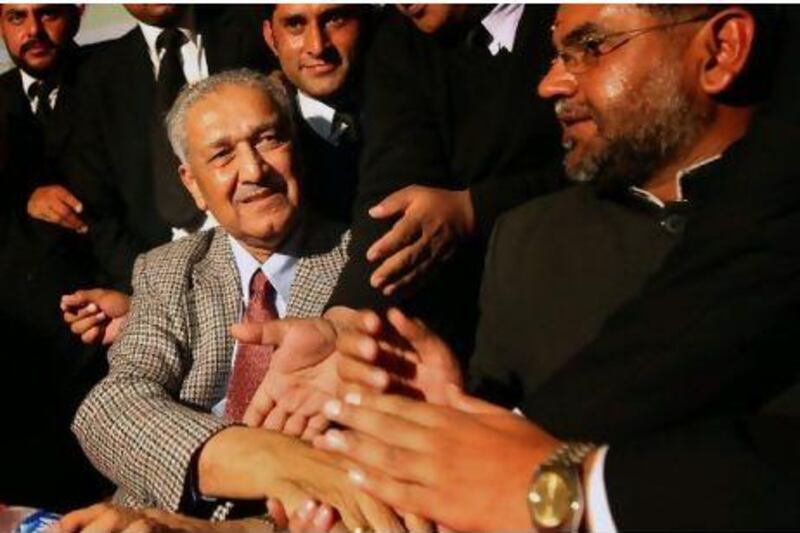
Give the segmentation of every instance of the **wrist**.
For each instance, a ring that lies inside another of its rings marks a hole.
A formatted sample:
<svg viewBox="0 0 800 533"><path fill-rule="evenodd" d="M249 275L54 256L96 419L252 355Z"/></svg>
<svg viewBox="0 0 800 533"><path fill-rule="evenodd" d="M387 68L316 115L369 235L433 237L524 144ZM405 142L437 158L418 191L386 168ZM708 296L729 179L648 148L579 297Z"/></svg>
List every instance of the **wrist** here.
<svg viewBox="0 0 800 533"><path fill-rule="evenodd" d="M468 237L473 235L475 231L475 211L472 200L472 198L469 188L461 191L456 192L460 211L462 215L462 231L464 236Z"/></svg>

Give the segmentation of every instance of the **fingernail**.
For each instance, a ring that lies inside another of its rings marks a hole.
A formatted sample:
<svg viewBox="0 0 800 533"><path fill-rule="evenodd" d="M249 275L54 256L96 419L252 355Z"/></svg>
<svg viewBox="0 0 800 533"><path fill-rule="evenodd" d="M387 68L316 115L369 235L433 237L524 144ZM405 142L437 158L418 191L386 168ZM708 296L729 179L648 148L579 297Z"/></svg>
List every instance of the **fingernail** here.
<svg viewBox="0 0 800 533"><path fill-rule="evenodd" d="M348 477L352 483L360 486L365 484L366 479L364 474L362 470L355 468L351 468L353 469L348 470Z"/></svg>
<svg viewBox="0 0 800 533"><path fill-rule="evenodd" d="M352 405L357 405L355 406L361 405L362 398L360 393L354 392L348 392L344 397L345 403Z"/></svg>
<svg viewBox="0 0 800 533"><path fill-rule="evenodd" d="M97 305L93 303L92 303L90 304L89 304L88 308L87 308L89 312L94 312L98 310Z"/></svg>
<svg viewBox="0 0 800 533"><path fill-rule="evenodd" d="M368 212L371 217L376 217L380 216L382 212L382 208L379 206L375 206L371 208L370 208Z"/></svg>
<svg viewBox="0 0 800 533"><path fill-rule="evenodd" d="M377 370L371 373L370 379L374 386L379 388L383 388L387 384L388 378L385 372L381 370Z"/></svg>
<svg viewBox="0 0 800 533"><path fill-rule="evenodd" d="M358 345L359 351L362 355L367 356L372 353L373 345L373 339L365 338L360 341Z"/></svg>
<svg viewBox="0 0 800 533"><path fill-rule="evenodd" d="M316 502L312 500L308 500L303 503L298 511L298 515L302 520L306 520L316 508Z"/></svg>
<svg viewBox="0 0 800 533"><path fill-rule="evenodd" d="M384 283L385 279L386 278L380 277L374 277L372 281L372 286L376 288L380 286Z"/></svg>
<svg viewBox="0 0 800 533"><path fill-rule="evenodd" d="M329 401L325 403L323 410L324 414L329 418L335 418L340 415L342 406L340 400L329 400Z"/></svg>
<svg viewBox="0 0 800 533"><path fill-rule="evenodd" d="M343 435L340 431L336 430L329 430L325 435L325 441L328 447L335 450L340 451L344 451L347 449L347 445L345 439Z"/></svg>
<svg viewBox="0 0 800 533"><path fill-rule="evenodd" d="M106 314L102 311L98 313L97 314L96 316L98 320L105 320L106 318Z"/></svg>
<svg viewBox="0 0 800 533"><path fill-rule="evenodd" d="M323 528L327 525L331 518L331 509L327 506L322 506L316 516L313 522L317 528Z"/></svg>

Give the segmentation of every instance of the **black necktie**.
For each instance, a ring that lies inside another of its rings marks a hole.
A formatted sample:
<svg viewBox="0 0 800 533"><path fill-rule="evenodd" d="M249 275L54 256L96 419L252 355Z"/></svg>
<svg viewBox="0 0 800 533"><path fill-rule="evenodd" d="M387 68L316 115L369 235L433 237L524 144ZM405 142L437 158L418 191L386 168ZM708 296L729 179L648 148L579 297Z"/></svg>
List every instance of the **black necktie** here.
<svg viewBox="0 0 800 533"><path fill-rule="evenodd" d="M35 115L38 120L43 124L47 122L52 112L52 108L50 102L50 95L53 89L53 87L48 83L41 80L36 80L29 88L28 95L31 100L36 100L36 108Z"/></svg>
<svg viewBox="0 0 800 533"><path fill-rule="evenodd" d="M352 144L357 142L359 138L357 124L355 118L352 114L340 111L336 111L333 118L331 129L333 139L337 144L342 143L347 143Z"/></svg>
<svg viewBox="0 0 800 533"><path fill-rule="evenodd" d="M187 81L183 69L180 53L181 46L186 42L187 38L177 27L162 30L156 41L156 49L161 56L158 71L151 131L151 153L156 207L165 222L173 227L194 230L202 224L204 216L198 209L178 178L178 160L169 144L164 120L178 94Z"/></svg>
<svg viewBox="0 0 800 533"><path fill-rule="evenodd" d="M489 48L489 44L493 42L494 38L482 23L478 23L466 33L465 40L467 47L484 55L490 55Z"/></svg>

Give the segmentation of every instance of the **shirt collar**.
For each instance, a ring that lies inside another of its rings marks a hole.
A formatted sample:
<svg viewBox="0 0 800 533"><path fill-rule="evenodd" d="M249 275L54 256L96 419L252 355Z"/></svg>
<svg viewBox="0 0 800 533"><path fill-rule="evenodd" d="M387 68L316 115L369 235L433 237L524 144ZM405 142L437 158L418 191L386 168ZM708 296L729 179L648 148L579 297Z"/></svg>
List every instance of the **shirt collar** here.
<svg viewBox="0 0 800 533"><path fill-rule="evenodd" d="M489 14L485 16L481 22L492 37L493 41L489 45L489 50L492 55L497 55L502 48L512 53L518 26L524 11L524 4L498 4Z"/></svg>
<svg viewBox="0 0 800 533"><path fill-rule="evenodd" d="M317 134L328 142L334 143L332 136L332 126L336 110L332 107L298 90L296 94L297 101L300 113L302 117Z"/></svg>
<svg viewBox="0 0 800 533"><path fill-rule="evenodd" d="M281 251L272 253L265 263L261 264L236 239L229 235L228 236L238 273L240 278L243 300L248 303L250 295L250 281L257 269L261 269L282 300L288 304L296 271L296 266L299 259L298 255L293 251L297 249L296 243L299 238L299 232L294 232L286 246L281 247Z"/></svg>
<svg viewBox="0 0 800 533"><path fill-rule="evenodd" d="M20 72L22 81L23 91L27 98L29 94L30 88L33 84L40 80L38 80L35 78L21 69L20 68Z"/></svg>
<svg viewBox="0 0 800 533"><path fill-rule="evenodd" d="M186 11L181 21L178 26L178 30L182 32L189 40L199 46L199 35L196 31L194 14L194 10L189 7ZM164 29L163 28L147 24L140 21L136 21L143 34L151 56L158 57L158 51L156 47L156 41L158 37Z"/></svg>
<svg viewBox="0 0 800 533"><path fill-rule="evenodd" d="M677 185L676 201L682 202L687 200L684 195L683 180L697 170L720 159L723 154L717 154L698 161L678 171L675 178ZM666 207L666 203L648 191L639 187L630 187L630 190L634 195L662 208Z"/></svg>

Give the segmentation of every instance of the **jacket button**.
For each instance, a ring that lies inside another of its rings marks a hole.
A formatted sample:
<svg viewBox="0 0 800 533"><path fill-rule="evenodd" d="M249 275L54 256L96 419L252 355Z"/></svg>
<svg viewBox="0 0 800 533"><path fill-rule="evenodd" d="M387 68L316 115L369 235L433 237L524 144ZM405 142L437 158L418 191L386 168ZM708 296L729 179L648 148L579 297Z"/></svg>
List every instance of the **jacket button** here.
<svg viewBox="0 0 800 533"><path fill-rule="evenodd" d="M682 215L672 213L666 216L660 222L660 226L666 231L671 234L677 234L681 233L684 229L686 224L686 217Z"/></svg>

